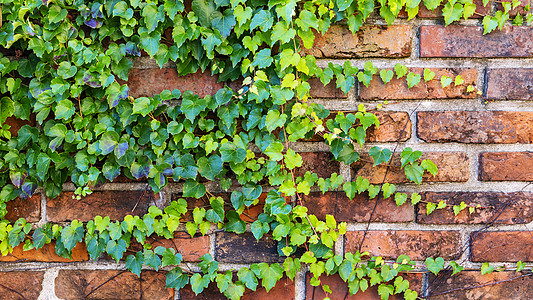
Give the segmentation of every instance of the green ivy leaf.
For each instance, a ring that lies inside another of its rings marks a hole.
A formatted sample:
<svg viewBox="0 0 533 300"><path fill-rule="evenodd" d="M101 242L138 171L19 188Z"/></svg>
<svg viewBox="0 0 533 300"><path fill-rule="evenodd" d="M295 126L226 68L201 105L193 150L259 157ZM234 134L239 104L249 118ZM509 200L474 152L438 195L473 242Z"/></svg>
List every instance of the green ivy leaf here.
<svg viewBox="0 0 533 300"><path fill-rule="evenodd" d="M144 261L142 252L140 251L134 255L130 255L126 258L125 265L127 269L138 276L140 276L142 265Z"/></svg>
<svg viewBox="0 0 533 300"><path fill-rule="evenodd" d="M435 275L436 275L440 272L439 271L443 269L444 265L444 259L441 257L434 259L430 257L428 257L425 261L425 263L429 271L430 271Z"/></svg>

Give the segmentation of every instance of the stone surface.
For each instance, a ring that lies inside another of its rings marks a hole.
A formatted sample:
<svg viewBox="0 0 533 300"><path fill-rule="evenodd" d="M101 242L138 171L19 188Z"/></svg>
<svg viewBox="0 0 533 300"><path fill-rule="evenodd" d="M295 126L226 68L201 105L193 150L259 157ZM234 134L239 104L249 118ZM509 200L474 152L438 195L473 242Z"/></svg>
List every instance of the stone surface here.
<svg viewBox="0 0 533 300"><path fill-rule="evenodd" d="M410 230L401 230L397 231L387 230L381 231L368 231L360 252L368 251L371 256L381 256L385 259L395 259L401 255L407 255L413 260L424 260L428 257L433 257L440 256L446 259L455 259L461 248L460 231L442 231L434 230L430 231ZM352 252L357 251L364 234L364 231L352 231L345 234L345 250Z"/></svg>
<svg viewBox="0 0 533 300"><path fill-rule="evenodd" d="M0 256L0 262L77 262L90 260L85 243L78 243L72 250L72 254L71 259L66 258L58 256L55 252L55 242L44 245L43 247L37 250L35 249L23 251L23 243L13 249L13 252L5 256Z"/></svg>
<svg viewBox="0 0 533 300"><path fill-rule="evenodd" d="M486 96L488 99L499 100L503 100L507 99L512 100L533 100L533 68L504 68L500 69L487 69L487 87Z"/></svg>
<svg viewBox="0 0 533 300"><path fill-rule="evenodd" d="M485 224L491 220L497 224L526 224L533 221L533 193L529 192L516 192L512 193L490 192L421 192L422 202L438 203L443 200L449 206L443 209L437 209L429 215L426 214L426 203L420 203L417 207L417 222L427 224ZM468 208L464 209L457 215L455 215L452 206L461 204L462 201L468 206L476 207L479 203L480 207L471 214Z"/></svg>
<svg viewBox="0 0 533 300"><path fill-rule="evenodd" d="M529 144L533 143L533 112L490 111L454 111L432 112L417 112L417 125L418 137L424 141L429 142L491 143L516 143Z"/></svg>
<svg viewBox="0 0 533 300"><path fill-rule="evenodd" d="M176 68L161 68L139 69L131 68L127 83L130 89L129 95L135 98L140 97L150 97L160 93L164 90L170 90L177 89L183 92L190 90L201 97L208 95L214 95L218 90L224 86L222 83L217 83L217 78L211 75L207 72L203 73L199 72L182 76L178 75Z"/></svg>
<svg viewBox="0 0 533 300"><path fill-rule="evenodd" d="M6 206L7 214L5 215L5 219L11 221L9 222L14 222L20 218L25 218L27 222L38 222L41 217L41 194L35 194L30 197L26 199L17 198L13 200L6 202Z"/></svg>
<svg viewBox="0 0 533 300"><path fill-rule="evenodd" d="M60 270L55 282L55 292L58 297L65 300L76 299L129 299L133 300L142 299L174 299L174 290L165 288L165 272L143 271L140 278L136 275L128 271L110 270Z"/></svg>
<svg viewBox="0 0 533 300"><path fill-rule="evenodd" d="M480 154L479 159L480 163L479 168L479 179L483 181L533 181L533 152L486 152Z"/></svg>
<svg viewBox="0 0 533 300"><path fill-rule="evenodd" d="M475 262L483 262L487 261L492 262L506 262L529 261L533 261L533 236L531 232L527 231L498 231L494 232L485 232L479 233L475 232L471 234L470 242L471 252L471 260Z"/></svg>
<svg viewBox="0 0 533 300"><path fill-rule="evenodd" d="M143 215L148 212L148 207L156 204L156 202L159 196L148 191L137 190L139 191L132 190L128 191L96 191L89 195L78 200L72 198L73 192L64 192L56 198L47 200L47 220L53 222L58 222L69 221L74 219L85 222L93 218L98 215L103 216L109 216L111 220L121 220L127 215Z"/></svg>
<svg viewBox="0 0 533 300"><path fill-rule="evenodd" d="M438 172L436 176L427 173L423 175L423 182L466 182L469 177L469 160L466 154L461 152L425 152L421 159L428 159L434 162L438 168ZM397 153L393 158L387 173L387 166L381 165L374 167L372 158L366 155L362 156L362 159L356 162L351 165L352 171L352 178L355 179L359 176L369 179L370 183L377 184L381 184L385 178L385 182L394 183L403 183L408 182L403 169L401 169L400 157Z"/></svg>
<svg viewBox="0 0 533 300"><path fill-rule="evenodd" d="M503 30L496 30L484 36L482 26L469 26L451 25L447 26L439 25L420 26L420 57L485 57L489 58L494 57L533 57L533 41L531 37L533 34L533 28L529 27L511 26L504 27Z"/></svg>
<svg viewBox="0 0 533 300"><path fill-rule="evenodd" d="M510 271L500 272L494 272L490 274L481 275L479 271L463 271L458 274L450 277L449 275L429 287L428 291L430 296L428 299L435 300L455 300L459 299L470 300L499 300L503 299L522 300L530 300L533 293L533 278L529 275ZM433 282L435 278L434 274L429 276L429 282Z"/></svg>
<svg viewBox="0 0 533 300"><path fill-rule="evenodd" d="M316 34L314 44L312 49L304 49L305 54L310 54L318 58L347 58L370 57L409 57L411 53L412 27L409 25L398 25L388 26L380 25L362 26L360 30L354 36L347 26L337 25L333 25L324 35Z"/></svg>
<svg viewBox="0 0 533 300"><path fill-rule="evenodd" d="M277 262L283 262L283 257L280 257L277 251L277 245L278 241L273 240L270 236L263 236L258 242L252 234L253 233L247 232L242 234L238 234L223 232L217 232L215 238L215 259L220 262L230 263L234 263Z"/></svg>
<svg viewBox="0 0 533 300"><path fill-rule="evenodd" d="M428 68L435 73L435 79L425 82L423 78L423 68L408 68L409 72L421 75L421 80L419 84L409 89L407 83L405 76L399 79L395 76L389 83L385 85L377 73L373 78L368 87L361 84L360 89L359 96L361 100L394 100L429 99L464 98L475 98L475 92L467 92L467 87L472 84L474 87L477 79L477 70L473 69L457 68L444 69ZM464 79L464 83L457 86L453 83L443 89L440 79L443 75L453 78L459 75Z"/></svg>
<svg viewBox="0 0 533 300"><path fill-rule="evenodd" d="M37 299L42 289L42 283L44 276L44 272L40 271L14 271L10 272L0 272L0 300L16 300Z"/></svg>
<svg viewBox="0 0 533 300"><path fill-rule="evenodd" d="M320 192L313 192L306 196L303 196L304 204L308 209L308 214L315 214L321 220L325 220L327 214L333 215L338 222L368 222L375 204L376 199L369 200L367 193L357 194L353 200L349 200L344 192L328 192L324 194ZM381 199L376 207L372 221L377 222L409 222L414 220L414 211L413 206L406 204L398 207L395 202L390 199Z"/></svg>

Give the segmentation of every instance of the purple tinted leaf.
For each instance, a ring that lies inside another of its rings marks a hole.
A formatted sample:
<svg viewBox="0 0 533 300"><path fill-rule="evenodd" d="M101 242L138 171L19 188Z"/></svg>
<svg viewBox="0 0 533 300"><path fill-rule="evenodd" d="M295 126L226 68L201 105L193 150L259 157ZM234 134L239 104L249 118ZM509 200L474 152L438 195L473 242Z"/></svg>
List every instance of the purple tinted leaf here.
<svg viewBox="0 0 533 300"><path fill-rule="evenodd" d="M129 146L127 142L123 142L118 144L114 151L115 151L115 156L116 154L117 158L121 158L125 153Z"/></svg>
<svg viewBox="0 0 533 300"><path fill-rule="evenodd" d="M141 56L141 53L139 49L136 44L135 44L131 42L127 42L126 45L125 50L126 54L136 56Z"/></svg>
<svg viewBox="0 0 533 300"><path fill-rule="evenodd" d="M131 168L131 172L133 176L137 179L148 176L150 169L150 165L142 165L136 162L132 164Z"/></svg>
<svg viewBox="0 0 533 300"><path fill-rule="evenodd" d="M35 191L37 188L37 184L34 183L29 181L25 181L21 188L22 193L20 195L21 198L24 199L32 196Z"/></svg>
<svg viewBox="0 0 533 300"><path fill-rule="evenodd" d="M95 3L94 3L91 9L91 14L93 18L102 18L104 17L101 11L102 4L101 4L97 2Z"/></svg>
<svg viewBox="0 0 533 300"><path fill-rule="evenodd" d="M94 29L99 27L100 26L100 22L98 22L98 21L94 19L89 19L91 20L85 21L85 25Z"/></svg>
<svg viewBox="0 0 533 300"><path fill-rule="evenodd" d="M51 140L49 144L49 148L53 151L57 151L55 150L62 144L63 140L63 138L57 137L52 140Z"/></svg>
<svg viewBox="0 0 533 300"><path fill-rule="evenodd" d="M24 181L27 176L26 172L18 171L13 171L11 172L10 173L10 177L13 184L14 185L17 187L21 187Z"/></svg>
<svg viewBox="0 0 533 300"><path fill-rule="evenodd" d="M92 79L94 78L90 75L85 75L83 79L83 82L91 87L96 88L102 87L101 86L101 84L97 81L93 81Z"/></svg>

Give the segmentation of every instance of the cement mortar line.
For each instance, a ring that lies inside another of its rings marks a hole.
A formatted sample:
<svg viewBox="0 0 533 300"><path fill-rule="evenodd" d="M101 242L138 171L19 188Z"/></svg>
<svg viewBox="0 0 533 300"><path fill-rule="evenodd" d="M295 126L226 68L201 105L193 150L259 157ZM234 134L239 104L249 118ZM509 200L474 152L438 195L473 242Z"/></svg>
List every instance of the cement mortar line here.
<svg viewBox="0 0 533 300"><path fill-rule="evenodd" d="M38 298L38 300L53 300L60 299L56 296L55 291L55 280L57 277L59 273L59 269L57 268L51 268L53 269L49 269L44 272L44 277L42 283L42 289Z"/></svg>
<svg viewBox="0 0 533 300"><path fill-rule="evenodd" d="M295 296L294 300L305 300L306 294L306 270L307 269L303 268L298 272L297 271L294 282L295 288Z"/></svg>
<svg viewBox="0 0 533 300"><path fill-rule="evenodd" d="M384 231L382 230L391 231L459 231L471 233L482 229L487 225L481 224L424 224L413 222L396 223L374 222L370 223L369 231ZM520 231L525 232L529 230L533 230L528 227L533 227L533 222L527 224L498 224L492 227L486 229L486 232L511 231ZM364 222L356 223L352 222L347 222L347 232L356 231L364 231L368 223Z"/></svg>
<svg viewBox="0 0 533 300"><path fill-rule="evenodd" d="M413 58L409 57L401 58L389 58L369 57L367 58L348 58L344 59L332 58L321 58L316 60L317 66L324 68L330 63L341 65L346 61L350 61L352 66L362 69L367 61L372 61L375 68L382 69L392 69L398 63L402 64L409 68L441 68L478 69L478 74L485 68L493 69L504 68L533 68L533 58L487 58L465 57L451 57L447 58L433 57L427 57Z"/></svg>

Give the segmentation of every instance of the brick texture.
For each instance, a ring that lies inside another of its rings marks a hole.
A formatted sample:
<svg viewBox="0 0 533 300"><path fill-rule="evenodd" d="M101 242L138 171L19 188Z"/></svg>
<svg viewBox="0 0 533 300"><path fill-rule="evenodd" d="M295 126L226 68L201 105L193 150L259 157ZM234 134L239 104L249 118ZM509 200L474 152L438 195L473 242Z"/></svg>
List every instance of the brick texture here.
<svg viewBox="0 0 533 300"><path fill-rule="evenodd" d="M88 221L98 215L103 216L108 216L113 220L121 220L127 215L142 215L148 212L148 207L155 204L158 196L147 191L138 190L140 191L96 191L80 200L72 198L73 192L64 192L59 197L47 200L47 217L48 221L55 222L69 221L75 219L82 221Z"/></svg>
<svg viewBox="0 0 533 300"><path fill-rule="evenodd" d="M528 144L533 143L533 112L488 111L446 111L442 112L417 112L417 118L418 120L417 125L418 137L427 142L449 142L472 143L519 143Z"/></svg>
<svg viewBox="0 0 533 300"><path fill-rule="evenodd" d="M336 87L335 79L334 79L326 85L324 86L322 82L317 78L311 78L308 82L310 86L310 98L335 98L346 99L347 95L340 89Z"/></svg>
<svg viewBox="0 0 533 300"><path fill-rule="evenodd" d="M314 43L313 48L304 50L305 54L310 54L318 58L347 58L370 57L409 57L411 53L412 27L408 25L380 26L382 25L364 26L354 36L347 26L334 25L323 35L317 34Z"/></svg>
<svg viewBox="0 0 533 300"><path fill-rule="evenodd" d="M428 159L434 162L438 168L438 174L434 176L428 173L424 174L423 179L424 182L464 182L468 180L469 176L469 160L466 154L461 152L427 152L423 154L422 159ZM386 182L393 183L404 183L408 181L401 166L399 155L394 155L387 173L387 166L381 166L373 167L373 162L372 158L365 155L362 159L356 162L351 165L352 171L352 178L356 178L360 176L368 178L371 183L376 184L381 184L386 174Z"/></svg>
<svg viewBox="0 0 533 300"><path fill-rule="evenodd" d="M483 224L489 222L493 222L496 224L526 224L533 221L533 193L529 192L516 192L512 193L490 192L425 192L421 194L422 196L422 201L417 208L417 222L427 224ZM426 214L426 204L422 202L438 203L443 200L449 207L436 210L429 215ZM470 214L468 208L463 210L456 216L453 211L452 205L458 205L462 202L469 206L477 206L478 204L482 207L475 209L474 213Z"/></svg>
<svg viewBox="0 0 533 300"><path fill-rule="evenodd" d="M164 90L169 90L178 89L182 92L189 90L201 97L208 95L214 95L219 89L223 87L223 83L217 83L217 78L212 76L208 73L195 73L180 77L177 72L176 68L165 68L137 69L133 68L130 71L127 83L130 89L129 95L135 97L150 97L160 93Z"/></svg>
<svg viewBox="0 0 533 300"><path fill-rule="evenodd" d="M215 259L220 262L233 263L278 262L283 262L283 257L280 257L277 251L277 245L278 241L273 240L270 236L264 236L261 240L257 241L254 236L250 233L237 234L222 232L217 232L215 238Z"/></svg>
<svg viewBox="0 0 533 300"><path fill-rule="evenodd" d="M318 177L326 178L331 176L332 173L339 173L340 167L340 163L333 160L334 156L331 152L300 152L303 162L301 167L295 170L295 176L303 176L307 170L308 171L317 173Z"/></svg>
<svg viewBox="0 0 533 300"><path fill-rule="evenodd" d="M0 300L14 300L37 299L42 289L42 283L44 276L44 272L28 271L14 271L10 272L0 272Z"/></svg>
<svg viewBox="0 0 533 300"><path fill-rule="evenodd" d="M10 131L12 137L14 137L18 136L18 131L22 126L26 125L35 126L35 122L33 118L33 114L30 120L26 120L18 119L13 116L6 119L5 124L9 125L10 127L9 131Z"/></svg>
<svg viewBox="0 0 533 300"><path fill-rule="evenodd" d="M41 208L41 194L34 194L33 196L26 199L17 198L6 203L7 215L6 213L5 218L11 222L15 222L18 218L25 218L27 222L37 222L40 220Z"/></svg>
<svg viewBox="0 0 533 300"><path fill-rule="evenodd" d="M488 99L501 100L509 99L510 100L533 100L533 68L526 68L522 69L516 68L503 68L499 69L487 69L487 90L486 94Z"/></svg>
<svg viewBox="0 0 533 300"><path fill-rule="evenodd" d="M533 261L533 237L531 232L527 231L499 231L497 232L487 232L479 233L475 232L471 234L471 247L472 249L471 260L475 262L482 262L487 261L491 262L500 261L510 262L523 261Z"/></svg>
<svg viewBox="0 0 533 300"><path fill-rule="evenodd" d="M374 206L376 199L369 200L367 193L357 194L351 202L344 192L328 192L324 194L320 192L313 192L306 196L303 196L303 204L307 207L310 214L315 214L320 220L325 220L326 215L333 215L338 222L368 222ZM376 207L372 221L377 222L409 222L414 220L414 213L413 208L410 204L405 204L399 207L395 203L389 199L385 200L381 199Z"/></svg>
<svg viewBox="0 0 533 300"><path fill-rule="evenodd" d="M439 79L444 75L448 77L455 78L458 74L464 79L464 83L456 87L453 83L443 89L440 80L432 80L426 83L422 78L418 85L409 89L405 77L398 79L395 77L389 83L384 84L379 75L375 75L368 88L361 84L359 95L362 100L387 100L434 99L457 98L475 98L475 92L466 92L469 85L475 85L477 78L477 70L473 69L463 69L459 68L449 69L444 69L428 68L435 73L435 78ZM410 68L409 71L418 74L423 74L423 68Z"/></svg>
<svg viewBox="0 0 533 300"><path fill-rule="evenodd" d="M459 274L441 279L440 284L434 284L428 291L430 296L429 299L442 300L470 299L497 300L503 299L524 300L530 299L530 296L533 292L533 279L530 275L522 278L523 274L509 271L501 272L494 272L490 274L481 275L479 271L464 271ZM435 278L432 274L429 279L429 282L433 282Z"/></svg>
<svg viewBox="0 0 533 300"><path fill-rule="evenodd" d="M384 231L368 231L360 252L368 251L371 256L381 256L386 259L395 259L400 255L407 255L413 260L423 260L428 257L440 256L446 259L454 259L460 251L460 233L457 231L426 231L408 230L395 231L388 230ZM345 250L352 252L357 251L364 234L362 230L361 231L347 232L345 236Z"/></svg>
<svg viewBox="0 0 533 300"><path fill-rule="evenodd" d="M154 236L147 238L147 243L152 245L153 250L160 245L166 248L172 248L182 255L183 261L190 262L198 262L201 256L209 252L209 236L196 236L191 238L188 233L182 232L176 232L173 239L166 239ZM138 244L134 239L132 243L123 257L124 261L129 254L134 254L138 251L142 251L142 245Z"/></svg>
<svg viewBox="0 0 533 300"><path fill-rule="evenodd" d="M66 258L58 256L55 252L55 243L54 242L44 245L43 247L37 250L35 249L23 251L23 243L14 248L12 253L5 256L0 256L0 262L77 262L90 260L85 243L78 243L72 250L71 259Z"/></svg>
<svg viewBox="0 0 533 300"><path fill-rule="evenodd" d="M483 181L533 181L533 153L529 152L486 152L480 154L479 179Z"/></svg>
<svg viewBox="0 0 533 300"><path fill-rule="evenodd" d="M533 33L533 28L529 27L504 27L502 31L497 30L484 36L482 26L466 26L452 25L448 26L436 25L429 25L420 27L420 56L423 57L522 57L533 57L533 40L530 38Z"/></svg>
<svg viewBox="0 0 533 300"><path fill-rule="evenodd" d="M276 285L267 293L260 282L255 292L247 288L246 289L241 299L246 300L259 300L276 299L291 300L295 299L295 292L294 283L289 279L284 277L278 281ZM226 300L228 298L220 292L214 283L211 283L201 294L197 295L193 292L189 284L180 290L180 300Z"/></svg>
<svg viewBox="0 0 533 300"><path fill-rule="evenodd" d="M161 271L159 272L147 271L142 272L140 278L136 275L128 271L110 270L60 270L55 282L55 292L58 297L65 300L74 299L129 299L133 300L142 299L174 299L174 290L165 288L165 274Z"/></svg>

